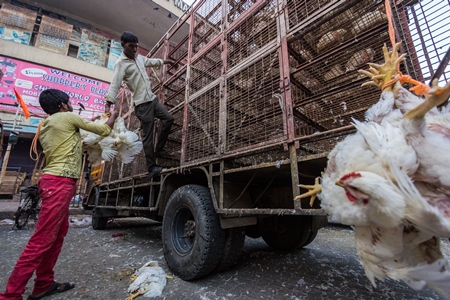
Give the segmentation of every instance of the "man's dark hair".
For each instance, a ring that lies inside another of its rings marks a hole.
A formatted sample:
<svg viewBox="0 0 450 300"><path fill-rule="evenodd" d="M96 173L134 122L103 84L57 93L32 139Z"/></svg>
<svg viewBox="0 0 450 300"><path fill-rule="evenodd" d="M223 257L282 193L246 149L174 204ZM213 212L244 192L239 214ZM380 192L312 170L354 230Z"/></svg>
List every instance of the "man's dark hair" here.
<svg viewBox="0 0 450 300"><path fill-rule="evenodd" d="M47 89L42 92L39 97L39 101L40 105L42 108L46 113L51 115L60 111L61 103L63 103L67 104L69 101L69 96L65 93L59 90L55 89Z"/></svg>
<svg viewBox="0 0 450 300"><path fill-rule="evenodd" d="M134 43L138 43L138 37L133 34L132 32L126 31L122 33L121 38L121 42L126 43L130 43L128 42Z"/></svg>

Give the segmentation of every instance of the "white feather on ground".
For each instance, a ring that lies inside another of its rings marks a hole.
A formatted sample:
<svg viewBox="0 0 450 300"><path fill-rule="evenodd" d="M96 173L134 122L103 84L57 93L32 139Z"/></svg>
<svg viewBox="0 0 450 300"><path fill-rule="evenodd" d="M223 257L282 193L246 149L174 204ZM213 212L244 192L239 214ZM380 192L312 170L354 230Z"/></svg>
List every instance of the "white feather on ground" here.
<svg viewBox="0 0 450 300"><path fill-rule="evenodd" d="M167 281L166 274L162 268L157 265L159 264L155 261L150 261L145 264L138 270L133 274L133 277L136 277L130 285L127 291L131 294L126 300L130 300L142 294L145 297L157 297L161 295Z"/></svg>

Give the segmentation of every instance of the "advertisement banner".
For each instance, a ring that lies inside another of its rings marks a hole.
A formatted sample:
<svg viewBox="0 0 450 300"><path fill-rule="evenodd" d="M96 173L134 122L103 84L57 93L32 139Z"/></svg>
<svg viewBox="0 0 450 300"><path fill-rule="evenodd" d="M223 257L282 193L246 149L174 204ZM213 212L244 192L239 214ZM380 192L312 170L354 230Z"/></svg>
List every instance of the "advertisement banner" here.
<svg viewBox="0 0 450 300"><path fill-rule="evenodd" d="M31 38L31 32L25 31L22 30L18 28L12 27L2 26L0 23L0 38L22 44L27 45L29 45Z"/></svg>
<svg viewBox="0 0 450 300"><path fill-rule="evenodd" d="M0 110L15 112L17 108L10 105L15 105L18 103L14 92L14 87L20 95L21 95L31 114L42 116L46 115L40 107L38 99L41 92L46 89L52 88L61 90L68 94L75 112L79 112L82 104L86 110L82 110L80 115L86 118L90 118L104 112L104 99L109 87L109 83L57 69L43 66L19 60L6 57L0 55L0 67L4 73L2 81L0 83Z"/></svg>
<svg viewBox="0 0 450 300"><path fill-rule="evenodd" d="M35 47L58 53L66 56L69 46L70 38L72 33L73 25L68 24L63 21L56 19L51 18L47 16L42 16L42 20L39 29L39 33L36 42Z"/></svg>
<svg viewBox="0 0 450 300"><path fill-rule="evenodd" d="M123 48L121 45L120 41L112 40L111 39L111 43L109 56L107 68L113 70L116 62L119 58L120 57L123 50Z"/></svg>
<svg viewBox="0 0 450 300"><path fill-rule="evenodd" d="M0 38L7 40L13 41L19 43L28 45L29 44L36 19L37 13L27 9L22 8L12 5L8 3L3 3L0 12Z"/></svg>
<svg viewBox="0 0 450 300"><path fill-rule="evenodd" d="M84 61L100 66L105 66L106 60L106 55L108 44L108 39L105 37L86 29L82 29L81 40L77 58Z"/></svg>

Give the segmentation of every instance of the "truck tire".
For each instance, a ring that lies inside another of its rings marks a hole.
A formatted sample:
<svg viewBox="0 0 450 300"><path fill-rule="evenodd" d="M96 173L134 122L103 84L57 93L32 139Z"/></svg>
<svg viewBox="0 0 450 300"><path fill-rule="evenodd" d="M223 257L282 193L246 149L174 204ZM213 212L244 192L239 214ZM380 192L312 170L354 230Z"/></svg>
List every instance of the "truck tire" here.
<svg viewBox="0 0 450 300"><path fill-rule="evenodd" d="M245 241L245 233L244 228L240 227L235 228L225 229L225 243L221 260L217 266L216 271L219 272L226 270L232 267L239 259L242 253L243 248Z"/></svg>
<svg viewBox="0 0 450 300"><path fill-rule="evenodd" d="M108 217L103 217L93 216L92 219L92 226L94 230L100 230L105 228L107 224L108 220Z"/></svg>
<svg viewBox="0 0 450 300"><path fill-rule="evenodd" d="M264 229L262 235L263 240L271 247L276 250L286 251L293 250L300 248L311 242L317 233L314 234L311 229L312 220L310 216L275 216L264 220L263 225Z"/></svg>
<svg viewBox="0 0 450 300"><path fill-rule="evenodd" d="M318 233L318 230L311 230L309 235L307 239L303 245L301 246L304 247L308 245L314 240Z"/></svg>
<svg viewBox="0 0 450 300"><path fill-rule="evenodd" d="M87 210L91 208L95 205L96 201L96 200L99 196L100 188L99 186L96 186L92 188L88 196L88 197L85 198L82 205L83 207L83 209Z"/></svg>
<svg viewBox="0 0 450 300"><path fill-rule="evenodd" d="M164 214L162 228L163 246L165 259L168 265L175 274L184 280L194 280L205 276L211 273L217 266L221 260L225 239L224 231L220 226L220 222L219 217L215 211L210 193L207 187L196 185L185 185L176 190L169 199Z"/></svg>

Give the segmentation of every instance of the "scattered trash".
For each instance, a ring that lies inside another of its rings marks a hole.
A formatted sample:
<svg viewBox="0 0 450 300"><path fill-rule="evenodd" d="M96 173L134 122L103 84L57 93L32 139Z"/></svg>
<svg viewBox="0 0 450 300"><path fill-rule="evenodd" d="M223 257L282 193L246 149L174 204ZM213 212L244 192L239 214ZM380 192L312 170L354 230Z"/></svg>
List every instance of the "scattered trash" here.
<svg viewBox="0 0 450 300"><path fill-rule="evenodd" d="M275 164L276 168L280 168L283 161L281 160L277 161L276 162L276 166Z"/></svg>
<svg viewBox="0 0 450 300"><path fill-rule="evenodd" d="M307 283L304 281L305 280L301 278L297 283L299 285L304 285Z"/></svg>
<svg viewBox="0 0 450 300"><path fill-rule="evenodd" d="M4 219L0 221L0 224L5 225L12 225L14 224L14 220L8 219Z"/></svg>
<svg viewBox="0 0 450 300"><path fill-rule="evenodd" d="M111 238L112 237L113 238L122 237L128 234L126 233L115 233L117 234L112 234Z"/></svg>
<svg viewBox="0 0 450 300"><path fill-rule="evenodd" d="M72 198L70 203L72 207L79 207L82 202L83 204L84 198L82 195L78 194L76 195Z"/></svg>
<svg viewBox="0 0 450 300"><path fill-rule="evenodd" d="M70 218L70 225L74 227L79 227L90 226L92 223L92 217L88 216L90 217L85 217L82 219L81 220L77 218Z"/></svg>
<svg viewBox="0 0 450 300"><path fill-rule="evenodd" d="M129 278L136 270L132 268L125 268L120 270L115 273L114 272L114 276L117 280L121 281Z"/></svg>

